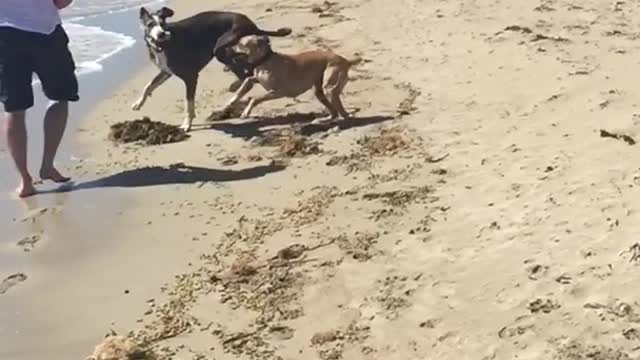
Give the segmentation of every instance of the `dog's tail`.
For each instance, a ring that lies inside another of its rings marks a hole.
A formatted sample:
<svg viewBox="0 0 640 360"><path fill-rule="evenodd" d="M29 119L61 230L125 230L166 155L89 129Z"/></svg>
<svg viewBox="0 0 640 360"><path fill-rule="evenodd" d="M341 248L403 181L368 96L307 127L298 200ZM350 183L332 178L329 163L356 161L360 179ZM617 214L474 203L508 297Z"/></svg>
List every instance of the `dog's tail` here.
<svg viewBox="0 0 640 360"><path fill-rule="evenodd" d="M255 35L264 35L278 37L282 37L290 35L292 33L292 29L287 27L283 27L276 30L277 31L260 30L258 34Z"/></svg>

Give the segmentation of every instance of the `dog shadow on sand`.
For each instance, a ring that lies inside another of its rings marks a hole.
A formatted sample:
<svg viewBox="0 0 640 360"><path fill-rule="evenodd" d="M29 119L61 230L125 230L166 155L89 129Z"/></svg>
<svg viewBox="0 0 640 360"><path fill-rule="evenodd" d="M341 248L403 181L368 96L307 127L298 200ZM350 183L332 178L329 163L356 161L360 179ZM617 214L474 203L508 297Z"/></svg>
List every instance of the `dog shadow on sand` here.
<svg viewBox="0 0 640 360"><path fill-rule="evenodd" d="M285 169L285 165L275 164L257 166L239 170L215 169L178 164L174 164L166 167L154 166L123 171L94 180L80 183L74 183L66 184L47 192L68 192L82 190L105 188L133 188L166 185L228 182L252 179L262 177Z"/></svg>
<svg viewBox="0 0 640 360"><path fill-rule="evenodd" d="M210 129L221 131L234 137L238 137L247 140L265 135L269 130L264 129L275 126L294 126L298 134L305 136L309 136L320 133L326 133L335 129L340 131L382 123L388 121L393 120L394 116L378 116L352 117L346 120L338 119L314 124L313 121L326 115L318 112L308 112L306 113L291 113L267 117L253 118L249 120L237 123L223 122L218 122L206 124L202 129Z"/></svg>

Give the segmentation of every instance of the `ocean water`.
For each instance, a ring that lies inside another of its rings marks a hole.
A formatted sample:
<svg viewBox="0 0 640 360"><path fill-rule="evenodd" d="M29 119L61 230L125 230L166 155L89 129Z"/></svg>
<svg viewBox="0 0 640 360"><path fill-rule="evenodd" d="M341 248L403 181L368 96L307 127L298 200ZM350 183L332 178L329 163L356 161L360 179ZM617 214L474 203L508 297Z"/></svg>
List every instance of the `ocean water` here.
<svg viewBox="0 0 640 360"><path fill-rule="evenodd" d="M134 45L136 41L132 36L106 30L100 27L81 24L88 19L125 11L142 6L155 7L164 1L161 0L77 0L68 8L64 9L61 13L64 25L70 39L70 49L73 54L78 68L77 73L82 74L102 70L102 64L105 60L123 50Z"/></svg>

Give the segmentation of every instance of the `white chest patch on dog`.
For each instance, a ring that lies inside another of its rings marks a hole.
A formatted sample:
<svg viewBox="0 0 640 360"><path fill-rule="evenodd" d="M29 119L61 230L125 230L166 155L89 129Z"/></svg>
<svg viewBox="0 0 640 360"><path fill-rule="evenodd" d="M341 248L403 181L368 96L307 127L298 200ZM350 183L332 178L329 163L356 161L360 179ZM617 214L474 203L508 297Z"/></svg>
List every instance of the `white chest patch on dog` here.
<svg viewBox="0 0 640 360"><path fill-rule="evenodd" d="M262 67L259 67L254 70L254 75L255 77L262 86L267 90L272 90L276 87L274 83L276 79L273 78L273 75L271 71Z"/></svg>

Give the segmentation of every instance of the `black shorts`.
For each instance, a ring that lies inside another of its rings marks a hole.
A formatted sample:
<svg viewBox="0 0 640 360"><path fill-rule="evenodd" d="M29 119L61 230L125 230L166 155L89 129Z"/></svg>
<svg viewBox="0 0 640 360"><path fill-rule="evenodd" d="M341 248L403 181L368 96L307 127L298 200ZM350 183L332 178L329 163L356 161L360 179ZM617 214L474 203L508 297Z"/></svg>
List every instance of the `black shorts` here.
<svg viewBox="0 0 640 360"><path fill-rule="evenodd" d="M34 105L32 82L34 73L38 75L44 94L52 101L78 101L78 83L75 73L76 66L68 47L69 38L60 24L52 33L48 35L24 31L7 27L0 27L0 103L4 104L5 112L17 112L26 110Z"/></svg>

